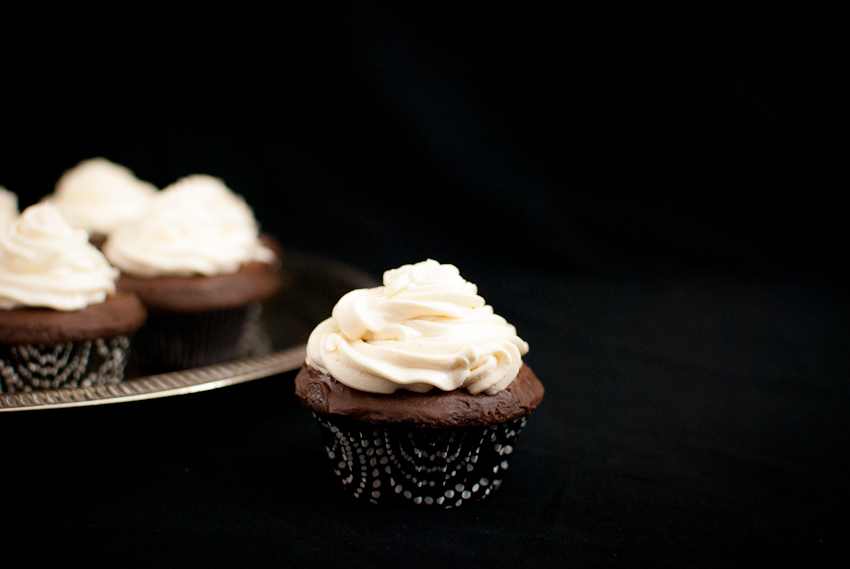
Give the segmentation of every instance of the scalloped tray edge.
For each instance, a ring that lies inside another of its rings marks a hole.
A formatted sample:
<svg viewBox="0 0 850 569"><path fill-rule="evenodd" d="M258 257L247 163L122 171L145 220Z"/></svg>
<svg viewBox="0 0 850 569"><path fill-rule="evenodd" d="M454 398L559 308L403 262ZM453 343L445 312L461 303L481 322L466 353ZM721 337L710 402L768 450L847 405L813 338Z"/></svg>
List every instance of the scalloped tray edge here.
<svg viewBox="0 0 850 569"><path fill-rule="evenodd" d="M0 394L0 412L75 407L144 400L199 392L241 383L297 369L301 366L306 354L306 345L302 344L267 355L247 358L221 364L138 378L110 384L89 387Z"/></svg>

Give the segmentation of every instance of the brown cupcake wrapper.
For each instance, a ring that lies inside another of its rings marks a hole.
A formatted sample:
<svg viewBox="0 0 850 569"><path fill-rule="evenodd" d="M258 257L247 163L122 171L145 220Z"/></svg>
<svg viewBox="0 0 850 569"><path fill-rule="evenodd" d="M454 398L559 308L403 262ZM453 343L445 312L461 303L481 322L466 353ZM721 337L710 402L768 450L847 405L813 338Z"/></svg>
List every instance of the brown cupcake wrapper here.
<svg viewBox="0 0 850 569"><path fill-rule="evenodd" d="M0 345L0 393L26 392L35 390L86 387L120 382L124 379L130 350L130 336L121 335L110 338L53 344L34 344Z"/></svg>
<svg viewBox="0 0 850 569"><path fill-rule="evenodd" d="M371 425L340 416L324 416L313 413L318 421L333 469L347 493L375 504L409 507L454 508L470 501L482 500L499 488L518 437L527 420L527 416L494 425L444 428L420 428L402 424L382 426Z"/></svg>

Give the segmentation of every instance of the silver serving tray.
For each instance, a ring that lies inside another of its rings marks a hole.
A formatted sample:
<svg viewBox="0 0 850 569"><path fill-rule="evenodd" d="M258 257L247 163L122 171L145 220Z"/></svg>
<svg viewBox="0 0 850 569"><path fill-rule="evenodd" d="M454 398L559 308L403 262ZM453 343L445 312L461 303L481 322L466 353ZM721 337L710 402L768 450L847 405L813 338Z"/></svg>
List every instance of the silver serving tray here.
<svg viewBox="0 0 850 569"><path fill-rule="evenodd" d="M282 266L284 285L276 296L264 303L260 321L261 340L246 349L245 356L237 360L215 365L132 379L112 384L70 389L43 390L17 393L0 393L0 412L51 409L145 400L200 392L241 383L298 369L304 360L307 336L315 326L329 316L334 305L341 296L352 289L372 287L378 284L372 277L351 266L304 254L286 252L283 257Z"/></svg>

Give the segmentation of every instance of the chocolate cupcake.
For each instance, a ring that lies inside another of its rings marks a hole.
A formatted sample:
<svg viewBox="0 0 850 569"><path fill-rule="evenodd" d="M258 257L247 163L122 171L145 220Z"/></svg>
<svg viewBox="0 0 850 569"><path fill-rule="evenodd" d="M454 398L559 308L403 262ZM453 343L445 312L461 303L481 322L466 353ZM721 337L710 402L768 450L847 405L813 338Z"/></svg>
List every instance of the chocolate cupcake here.
<svg viewBox="0 0 850 569"><path fill-rule="evenodd" d="M137 336L139 361L143 373L158 373L220 363L238 358L240 341L248 327L259 318L260 303L274 294L281 285L278 256L261 242L253 213L242 198L229 190L219 179L208 176L195 175L180 180L158 193L144 217L113 232L104 246L106 257L123 272L117 284L119 290L136 293L150 313L147 323Z"/></svg>
<svg viewBox="0 0 850 569"><path fill-rule="evenodd" d="M296 393L305 407L312 410L320 425L335 472L348 492L374 503L450 508L488 496L499 487L513 449L530 412L543 400L543 386L521 358L529 348L512 327L478 296L475 285L462 279L455 267L431 260L385 272L383 287L351 291L334 308L332 317L320 324L310 336L306 361L295 380Z"/></svg>
<svg viewBox="0 0 850 569"><path fill-rule="evenodd" d="M109 265L103 254L90 244L85 231L72 228L53 205L45 203L29 207L16 219L0 228L0 392L10 392L79 387L118 382L124 378L132 335L144 322L146 313L137 297L127 293L116 293L115 282L119 272Z"/></svg>

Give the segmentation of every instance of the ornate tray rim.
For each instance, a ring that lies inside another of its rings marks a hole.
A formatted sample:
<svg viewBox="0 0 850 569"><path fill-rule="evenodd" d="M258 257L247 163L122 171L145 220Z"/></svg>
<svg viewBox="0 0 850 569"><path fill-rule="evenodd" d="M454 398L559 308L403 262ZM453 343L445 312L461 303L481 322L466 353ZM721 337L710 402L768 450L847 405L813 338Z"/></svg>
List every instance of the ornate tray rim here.
<svg viewBox="0 0 850 569"><path fill-rule="evenodd" d="M306 345L302 344L267 355L241 359L226 363L133 379L111 384L80 388L47 390L0 394L0 412L75 407L144 400L200 392L245 382L297 369L302 365L306 351Z"/></svg>

